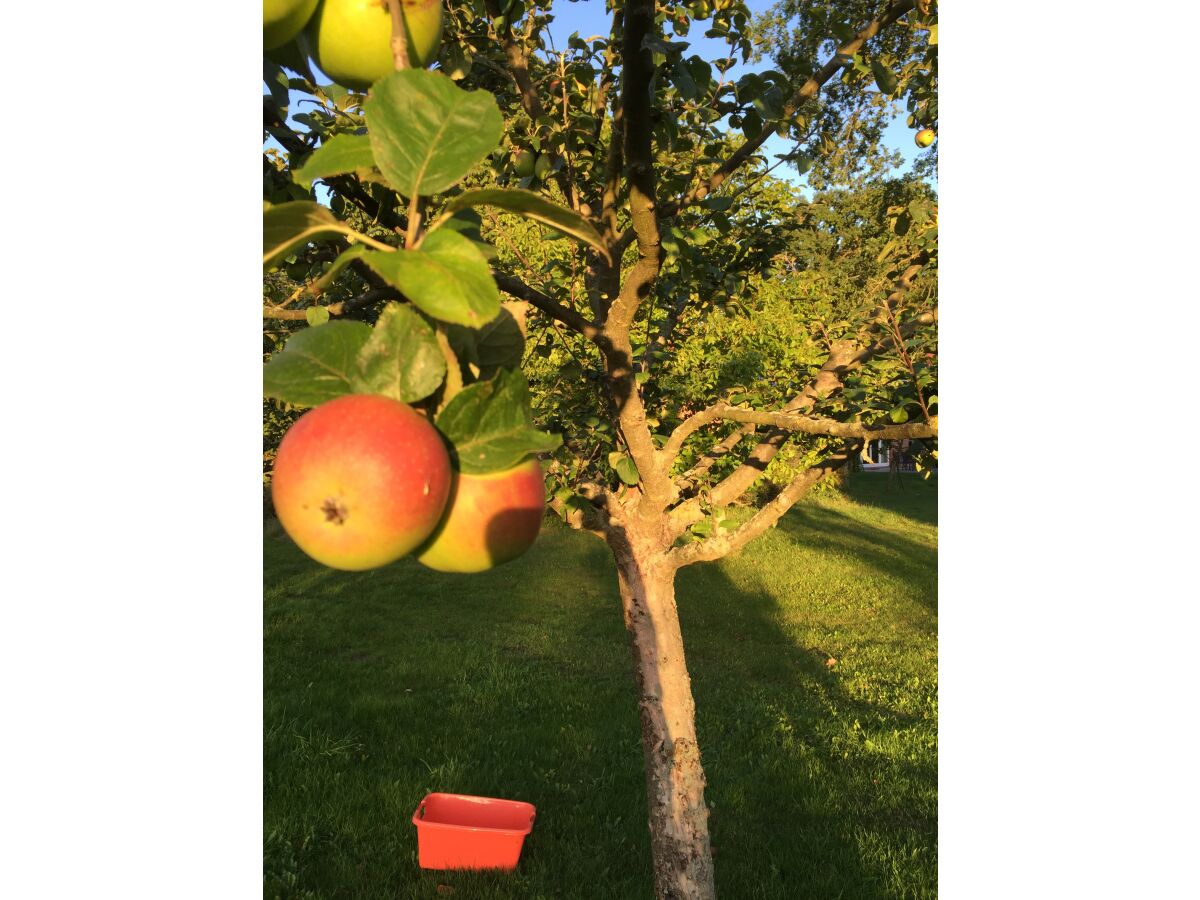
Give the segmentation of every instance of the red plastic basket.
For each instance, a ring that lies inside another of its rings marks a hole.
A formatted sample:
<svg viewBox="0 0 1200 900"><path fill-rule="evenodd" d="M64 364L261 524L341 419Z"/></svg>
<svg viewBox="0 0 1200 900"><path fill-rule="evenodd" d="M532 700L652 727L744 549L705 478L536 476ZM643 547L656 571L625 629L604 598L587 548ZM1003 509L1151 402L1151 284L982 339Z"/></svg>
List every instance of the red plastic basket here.
<svg viewBox="0 0 1200 900"><path fill-rule="evenodd" d="M536 807L526 802L443 793L430 793L421 802L411 818L417 829L419 866L428 869L515 869L520 855L525 837L531 832L536 815Z"/></svg>

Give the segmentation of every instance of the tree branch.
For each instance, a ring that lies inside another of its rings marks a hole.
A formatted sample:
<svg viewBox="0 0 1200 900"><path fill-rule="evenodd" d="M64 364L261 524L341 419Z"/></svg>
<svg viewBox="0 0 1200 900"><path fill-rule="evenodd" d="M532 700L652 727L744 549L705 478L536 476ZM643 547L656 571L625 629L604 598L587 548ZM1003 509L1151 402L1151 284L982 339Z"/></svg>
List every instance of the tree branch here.
<svg viewBox="0 0 1200 900"><path fill-rule="evenodd" d="M502 29L501 38L509 71L519 90L522 106L538 131L544 128L540 121L544 113L542 105L531 80L528 69L528 58L522 49L513 38L510 23L506 21ZM486 0L486 9L493 22L504 14L499 3L495 0Z"/></svg>
<svg viewBox="0 0 1200 900"><path fill-rule="evenodd" d="M661 466L646 419L645 410L636 387L630 329L640 305L652 290L661 267L662 255L656 209L651 112L651 81L655 70L651 51L643 45L654 24L655 0L631 0L625 7L621 112L624 118L624 145L630 212L637 239L639 257L608 311L603 330L605 342L600 345L605 356L609 390L618 412L622 436L639 472L641 488L653 504L664 507L669 500L670 482Z"/></svg>
<svg viewBox="0 0 1200 900"><path fill-rule="evenodd" d="M620 290L621 258L627 244L615 248L621 231L617 211L620 194L620 178L624 165L625 116L624 115L623 86L615 102L611 120L610 140L599 207L602 237L611 254L609 259L589 251L589 298L596 320L604 322L610 306ZM616 60L618 41L624 38L624 9L620 6L614 10L609 42L605 57L605 74L602 78L602 85L613 80L612 70ZM597 142L603 124L601 120L597 125Z"/></svg>
<svg viewBox="0 0 1200 900"><path fill-rule="evenodd" d="M562 305L545 294L533 288L514 276L493 270L492 274L499 288L512 296L528 302L553 319L563 324L592 341L597 341L602 333L599 327L574 310Z"/></svg>
<svg viewBox="0 0 1200 900"><path fill-rule="evenodd" d="M704 426L721 421L731 421L759 425L769 425L784 431L847 438L863 438L893 440L936 437L936 428L924 422L895 425L870 426L859 422L842 422L826 417L804 416L782 411L764 411L732 406L721 401L689 417L673 431L662 451L670 461L675 459L687 438Z"/></svg>
<svg viewBox="0 0 1200 900"><path fill-rule="evenodd" d="M700 541L675 548L668 553L668 559L678 568L697 562L719 559L739 549L771 527L814 485L827 473L844 465L857 450L857 445L853 445L799 474L772 500L759 509L752 517L735 530Z"/></svg>
<svg viewBox="0 0 1200 900"><path fill-rule="evenodd" d="M708 472L715 463L727 455L747 436L754 433L756 429L754 425L748 424L737 429L714 446L697 460L690 470L677 477L676 481L683 489L693 484L703 475Z"/></svg>
<svg viewBox="0 0 1200 900"><path fill-rule="evenodd" d="M844 58L856 55L865 43L883 28L897 21L914 8L914 0L896 0L880 16L863 27L852 40L841 46L830 60L810 77L784 106L783 118L788 121L808 102L816 98L822 86L845 65ZM689 190L678 203L664 204L660 215L670 216L699 201L721 186L731 173L744 163L777 129L777 123L765 124L763 130L752 139L748 140L721 165L707 181Z"/></svg>
<svg viewBox="0 0 1200 900"><path fill-rule="evenodd" d="M325 307L331 316L344 315L372 304L381 300L396 300L403 299L403 295L397 290L389 287L369 291L357 297L335 303ZM300 320L306 318L306 309L292 309L264 304L262 314L264 318L270 318L282 320Z"/></svg>

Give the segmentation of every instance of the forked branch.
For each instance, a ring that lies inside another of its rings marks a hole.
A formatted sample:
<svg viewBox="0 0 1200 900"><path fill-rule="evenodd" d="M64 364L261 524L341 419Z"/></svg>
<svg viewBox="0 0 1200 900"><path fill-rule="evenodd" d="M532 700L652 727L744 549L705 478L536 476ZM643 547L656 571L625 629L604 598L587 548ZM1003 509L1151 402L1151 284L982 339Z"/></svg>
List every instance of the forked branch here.
<svg viewBox="0 0 1200 900"><path fill-rule="evenodd" d="M774 525L800 498L826 474L844 465L859 448L855 444L797 475L776 497L762 507L748 520L735 530L673 549L668 555L669 560L678 568L695 562L717 560L742 547Z"/></svg>
<svg viewBox="0 0 1200 900"><path fill-rule="evenodd" d="M879 311L867 328L867 336L877 338L864 346L851 341L839 341L832 345L829 358L805 388L783 407L782 413L796 414L813 407L822 399L841 389L844 374L861 366L876 355L892 348L892 338L882 336L885 317ZM726 506L745 493L761 475L792 432L782 427L771 427L743 464L715 486L709 495L709 502L716 507ZM699 498L690 498L670 511L670 532L678 535L705 516ZM906 268L897 281L896 288L883 303L890 307L897 303L922 267L921 261ZM937 308L931 311L911 318L900 331L904 337L918 328L937 321ZM674 498L678 498L689 481L678 476L673 483Z"/></svg>

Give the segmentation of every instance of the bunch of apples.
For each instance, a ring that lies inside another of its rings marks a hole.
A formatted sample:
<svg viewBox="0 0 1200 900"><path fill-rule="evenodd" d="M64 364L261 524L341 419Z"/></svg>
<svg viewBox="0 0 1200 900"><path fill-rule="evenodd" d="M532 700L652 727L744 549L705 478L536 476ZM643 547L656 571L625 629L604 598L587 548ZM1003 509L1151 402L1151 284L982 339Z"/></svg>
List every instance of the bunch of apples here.
<svg viewBox="0 0 1200 900"><path fill-rule="evenodd" d="M263 0L263 39L265 51L278 50L296 39L302 53L313 58L321 70L336 82L352 89L365 90L395 69L391 45L392 21L386 0ZM441 44L442 10L440 0L400 0L410 64L415 67L426 67L435 61Z"/></svg>
<svg viewBox="0 0 1200 900"><path fill-rule="evenodd" d="M336 569L359 571L381 567L412 553L425 566L441 572L473 573L483 571L521 556L536 540L545 510L544 476L538 459L531 457L506 470L474 476L455 469L441 434L423 415L401 401L372 394L349 394L325 402L302 415L286 433L278 449L272 480L272 497L280 524L297 545L314 560Z"/></svg>

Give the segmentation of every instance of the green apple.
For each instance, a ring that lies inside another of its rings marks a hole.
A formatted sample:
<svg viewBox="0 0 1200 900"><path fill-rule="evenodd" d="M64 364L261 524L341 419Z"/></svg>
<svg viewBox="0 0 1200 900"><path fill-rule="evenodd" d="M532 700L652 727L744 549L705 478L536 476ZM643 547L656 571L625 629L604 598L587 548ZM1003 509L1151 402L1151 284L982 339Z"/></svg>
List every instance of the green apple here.
<svg viewBox="0 0 1200 900"><path fill-rule="evenodd" d="M549 153L539 155L534 166L534 173L539 179L543 179L551 171L552 165L552 160Z"/></svg>
<svg viewBox="0 0 1200 900"><path fill-rule="evenodd" d="M311 17L317 5L317 0L263 0L263 42L264 50L272 50L294 39L303 29Z"/></svg>
<svg viewBox="0 0 1200 900"><path fill-rule="evenodd" d="M473 475L455 472L444 517L426 543L416 551L416 559L425 566L441 572L464 573L481 572L517 558L528 550L537 538L545 509L543 472L537 459L531 458L507 470L481 475Z"/></svg>
<svg viewBox="0 0 1200 900"><path fill-rule="evenodd" d="M305 31L309 45L320 69L337 83L356 90L365 90L395 69L391 46L391 19L386 0L321 0ZM441 44L442 10L439 0L400 0L405 23L410 66L423 68L435 61Z"/></svg>
<svg viewBox="0 0 1200 900"><path fill-rule="evenodd" d="M438 432L429 421L402 402L378 395L351 394L323 403L301 416L286 433L277 451L272 478L272 499L281 526L303 551L318 562L336 569L359 571L384 566L411 552L429 537L442 519L450 492L452 471L448 453Z"/></svg>
<svg viewBox="0 0 1200 900"><path fill-rule="evenodd" d="M515 153L512 160L515 171L519 177L528 177L534 175L536 160L536 155L532 152L528 150L521 150Z"/></svg>
<svg viewBox="0 0 1200 900"><path fill-rule="evenodd" d="M918 147L925 148L929 147L935 141L935 133L933 129L929 128L925 128L917 132L915 138L915 142Z"/></svg>

